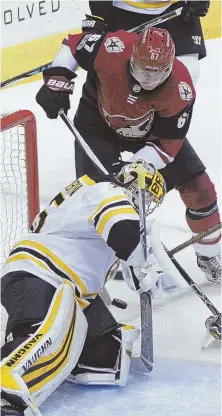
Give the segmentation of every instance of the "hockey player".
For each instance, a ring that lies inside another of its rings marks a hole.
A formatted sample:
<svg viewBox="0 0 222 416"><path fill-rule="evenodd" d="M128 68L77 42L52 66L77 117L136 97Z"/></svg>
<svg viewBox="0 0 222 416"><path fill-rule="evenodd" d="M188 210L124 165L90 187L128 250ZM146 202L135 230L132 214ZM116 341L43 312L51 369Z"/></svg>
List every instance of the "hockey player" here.
<svg viewBox="0 0 222 416"><path fill-rule="evenodd" d="M168 13L183 6L182 15L159 24L159 27L164 28L169 31L175 43L175 52L178 59L182 61L189 71L195 86L199 76L199 60L206 56L206 51L203 34L201 26L200 17L204 17L208 12L210 5L210 1L183 1L171 0L167 1L163 0L131 1L124 0L118 1L88 1L92 14L103 18L112 32L121 29L127 30L144 23L149 23L149 21L163 14Z"/></svg>
<svg viewBox="0 0 222 416"><path fill-rule="evenodd" d="M22 416L28 406L35 415L40 415L37 407L52 393L71 372L77 384L102 384L125 385L127 381L133 344L140 334L134 327L118 324L97 293L103 286L121 259L127 272L126 280L130 287L140 293L149 290L155 285L158 278L152 266L154 259L149 250L147 267L141 264L142 254L138 209L138 192L136 172L136 164L130 164L121 177L127 188L123 188L112 182L113 178L102 175L84 176L70 184L51 201L50 205L36 217L28 234L22 236L12 249L4 267L1 280L2 294L2 303L9 315L5 335L5 343L2 348L1 380L3 401L2 416ZM146 181L146 214L162 202L165 190L164 178L151 166L147 166Z"/></svg>
<svg viewBox="0 0 222 416"><path fill-rule="evenodd" d="M95 78L96 88L91 88L85 84L75 119L75 125L84 139L108 171L112 173L121 169L121 152L128 151L134 153L132 160L141 159L154 165L163 175L167 184L167 190L177 189L186 207L186 220L193 234L206 230L220 221L215 190L204 165L186 138L192 115L192 110L195 99L195 91L189 73L183 64L175 58L175 48L171 37L165 29L149 28L138 35L122 31L107 33L107 27L99 19L83 21L83 33L67 36L50 69L44 71L44 83L36 97L37 102L42 106L49 118L56 118L61 107L66 111L70 108L69 97L75 84L70 80L76 77L75 70L79 65L87 71L89 76ZM221 266L220 247L221 235L218 231L194 245L198 265L204 272L210 282L221 282ZM75 159L77 176L95 173L95 167L77 143L75 143Z"/></svg>

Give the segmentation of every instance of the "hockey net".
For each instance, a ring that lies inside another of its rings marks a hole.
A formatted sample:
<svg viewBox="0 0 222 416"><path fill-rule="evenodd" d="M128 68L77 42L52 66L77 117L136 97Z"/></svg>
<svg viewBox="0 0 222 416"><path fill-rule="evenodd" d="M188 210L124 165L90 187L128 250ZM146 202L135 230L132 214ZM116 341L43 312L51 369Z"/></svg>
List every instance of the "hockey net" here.
<svg viewBox="0 0 222 416"><path fill-rule="evenodd" d="M4 265L10 250L22 233L27 231L34 218L39 211L39 197L38 174L37 144L36 121L33 113L27 110L21 110L14 113L1 116L1 217L1 266Z"/></svg>

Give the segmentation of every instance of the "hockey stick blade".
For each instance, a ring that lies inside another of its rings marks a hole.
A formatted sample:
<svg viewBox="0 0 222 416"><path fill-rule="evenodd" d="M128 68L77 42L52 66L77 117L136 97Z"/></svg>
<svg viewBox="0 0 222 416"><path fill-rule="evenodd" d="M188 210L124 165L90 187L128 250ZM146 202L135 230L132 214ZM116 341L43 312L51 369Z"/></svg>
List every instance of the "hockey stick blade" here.
<svg viewBox="0 0 222 416"><path fill-rule="evenodd" d="M141 316L141 359L144 365L144 372L151 372L153 369L153 337L152 312L152 308L151 291L140 294Z"/></svg>

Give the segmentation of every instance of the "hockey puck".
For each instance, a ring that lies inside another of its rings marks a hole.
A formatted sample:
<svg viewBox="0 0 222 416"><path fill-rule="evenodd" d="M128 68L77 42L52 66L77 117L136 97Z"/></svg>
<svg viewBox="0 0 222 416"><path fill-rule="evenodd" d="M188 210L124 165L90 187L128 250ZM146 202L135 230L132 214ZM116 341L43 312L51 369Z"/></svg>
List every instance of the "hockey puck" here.
<svg viewBox="0 0 222 416"><path fill-rule="evenodd" d="M112 305L117 307L121 309L126 309L128 305L127 304L125 301L115 298L112 300Z"/></svg>

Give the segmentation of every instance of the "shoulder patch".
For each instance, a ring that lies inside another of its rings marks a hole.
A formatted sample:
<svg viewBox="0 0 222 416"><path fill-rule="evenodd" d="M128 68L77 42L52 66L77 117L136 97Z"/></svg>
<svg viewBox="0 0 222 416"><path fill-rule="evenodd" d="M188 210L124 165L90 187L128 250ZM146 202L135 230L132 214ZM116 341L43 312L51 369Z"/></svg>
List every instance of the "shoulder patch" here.
<svg viewBox="0 0 222 416"><path fill-rule="evenodd" d="M188 101L192 99L193 98L193 94L192 89L186 82L181 81L178 85L179 91L180 96L182 100L186 100Z"/></svg>
<svg viewBox="0 0 222 416"><path fill-rule="evenodd" d="M104 46L108 53L118 53L123 52L123 51L125 48L125 46L123 42L117 37L112 37L107 39L106 40Z"/></svg>

